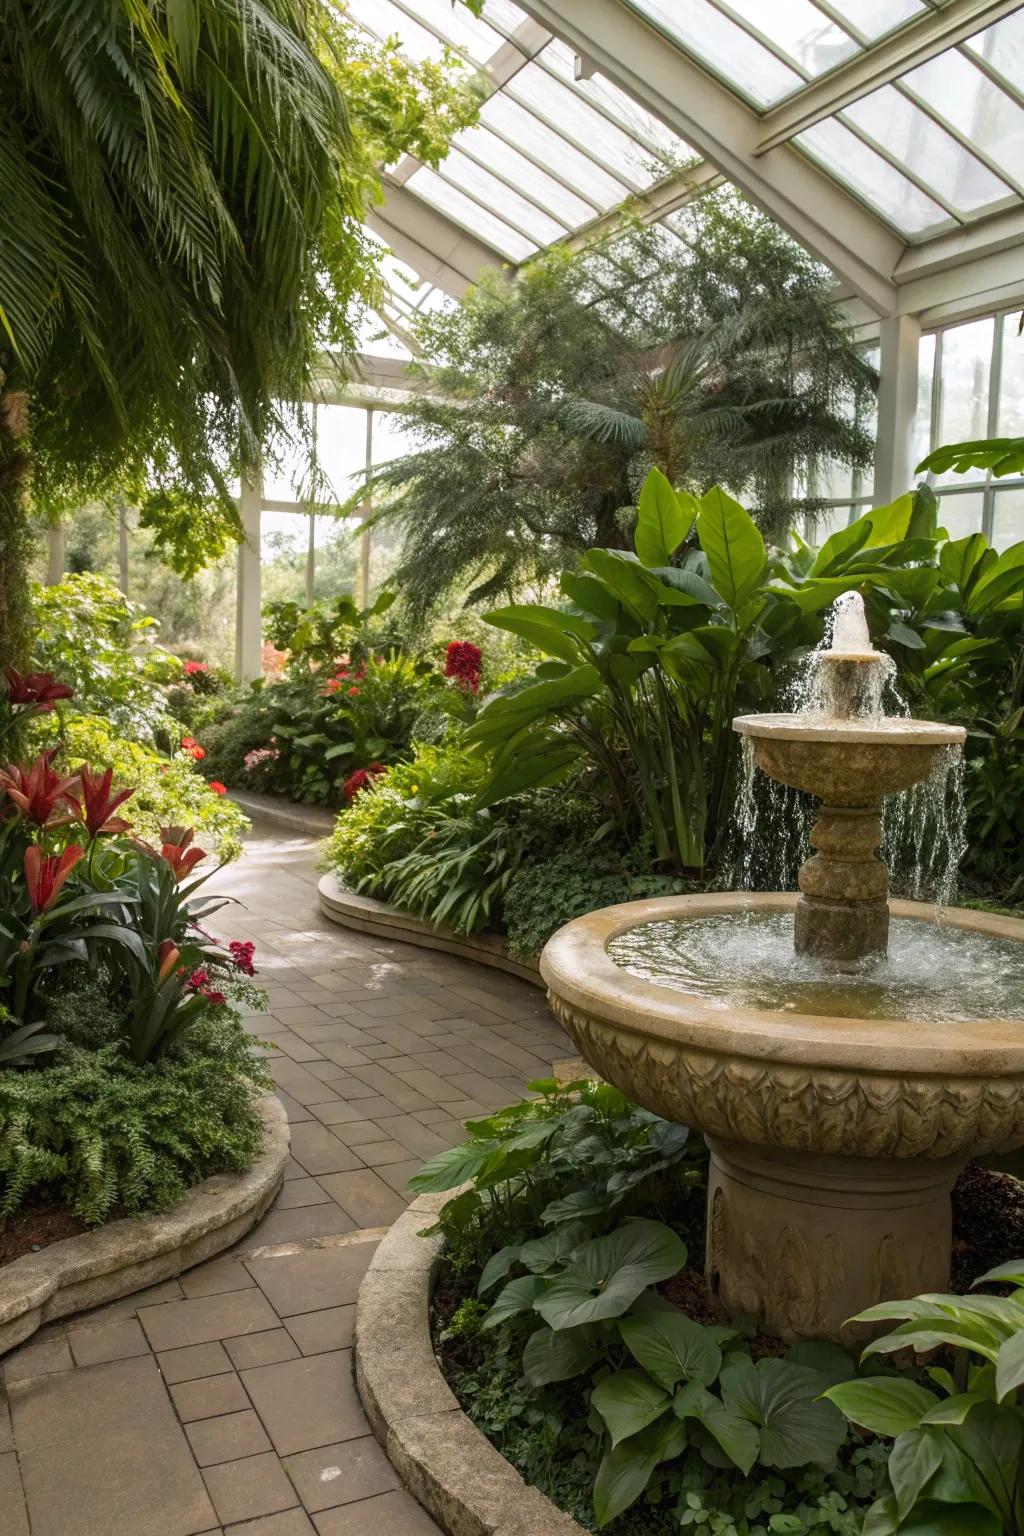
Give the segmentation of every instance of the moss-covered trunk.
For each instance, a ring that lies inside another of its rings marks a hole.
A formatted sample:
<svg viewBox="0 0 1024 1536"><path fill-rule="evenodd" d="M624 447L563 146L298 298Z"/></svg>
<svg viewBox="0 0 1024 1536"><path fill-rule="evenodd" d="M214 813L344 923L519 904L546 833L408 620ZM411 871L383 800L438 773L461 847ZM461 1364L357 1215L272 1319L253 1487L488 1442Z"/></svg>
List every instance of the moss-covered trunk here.
<svg viewBox="0 0 1024 1536"><path fill-rule="evenodd" d="M25 665L30 643L30 607L28 599L28 585L32 538L29 516L30 455L29 450L29 396L11 359L0 353L0 664Z"/></svg>

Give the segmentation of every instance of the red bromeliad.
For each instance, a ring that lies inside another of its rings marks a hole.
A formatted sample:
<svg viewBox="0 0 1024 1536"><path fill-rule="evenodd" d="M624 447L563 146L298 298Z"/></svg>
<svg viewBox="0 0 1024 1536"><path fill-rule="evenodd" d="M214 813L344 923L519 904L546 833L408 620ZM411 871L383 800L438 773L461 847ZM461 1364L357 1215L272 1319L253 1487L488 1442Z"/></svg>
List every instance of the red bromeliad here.
<svg viewBox="0 0 1024 1536"><path fill-rule="evenodd" d="M157 957L158 962L157 985L161 986L175 973L180 956L180 951L172 939L163 940L159 947Z"/></svg>
<svg viewBox="0 0 1024 1536"><path fill-rule="evenodd" d="M33 912L38 915L52 907L69 875L76 865L84 856L84 849L77 845L70 845L59 855L44 856L40 848L33 844L24 853L24 873L29 899Z"/></svg>
<svg viewBox="0 0 1024 1536"><path fill-rule="evenodd" d="M452 641L446 648L445 676L454 679L458 687L475 694L480 690L482 671L482 653L480 648L469 642Z"/></svg>
<svg viewBox="0 0 1024 1536"><path fill-rule="evenodd" d="M254 960L255 944L250 941L236 941L230 941L229 950L237 969L249 977L255 974Z"/></svg>
<svg viewBox="0 0 1024 1536"><path fill-rule="evenodd" d="M56 682L52 674L47 672L22 674L13 666L4 666L3 671L7 681L9 702L14 705L32 706L35 713L51 712L58 701L73 697L74 691L70 686Z"/></svg>
<svg viewBox="0 0 1024 1536"><path fill-rule="evenodd" d="M199 847L189 847L177 844L165 843L161 849L161 856L172 868L176 882L180 882L190 874L197 864L207 857L206 852Z"/></svg>
<svg viewBox="0 0 1024 1536"><path fill-rule="evenodd" d="M387 766L377 761L370 763L366 769L359 769L355 771L345 780L343 788L347 803L351 803L360 792L367 787L378 777L387 773Z"/></svg>
<svg viewBox="0 0 1024 1536"><path fill-rule="evenodd" d="M110 835L126 831L130 825L128 821L112 814L136 792L132 789L120 790L115 795L111 793L113 770L108 768L102 775L83 764L79 771L82 794L81 802L74 802L79 818L93 838L102 835Z"/></svg>
<svg viewBox="0 0 1024 1536"><path fill-rule="evenodd" d="M25 817L41 827L55 827L64 825L75 819L74 813L78 810L75 794L81 784L79 775L63 777L52 770L50 763L57 749L52 749L40 754L28 768L23 765L8 764L0 773L0 791L4 791ZM58 814L61 807L69 807L62 814Z"/></svg>

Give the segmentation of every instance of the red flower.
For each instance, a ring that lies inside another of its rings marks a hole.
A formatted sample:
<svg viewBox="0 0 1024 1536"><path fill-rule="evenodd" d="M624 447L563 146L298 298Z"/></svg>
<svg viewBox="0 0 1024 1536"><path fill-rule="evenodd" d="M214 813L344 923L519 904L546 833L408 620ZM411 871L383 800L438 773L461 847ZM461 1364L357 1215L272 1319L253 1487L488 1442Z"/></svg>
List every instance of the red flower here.
<svg viewBox="0 0 1024 1536"><path fill-rule="evenodd" d="M74 691L70 686L56 683L52 674L47 672L23 674L13 667L6 665L3 669L8 685L10 704L33 706L36 713L51 712L57 701L73 697Z"/></svg>
<svg viewBox="0 0 1024 1536"><path fill-rule="evenodd" d="M201 746L196 744L186 749L189 755L196 761L200 761L204 759L206 755L205 749Z"/></svg>
<svg viewBox="0 0 1024 1536"><path fill-rule="evenodd" d="M157 956L158 962L157 985L161 985L173 975L177 967L177 963L180 957L180 952L173 940L167 939L160 944Z"/></svg>
<svg viewBox="0 0 1024 1536"><path fill-rule="evenodd" d="M349 696L355 696L360 693L360 689L356 686L352 686L347 689Z"/></svg>
<svg viewBox="0 0 1024 1536"><path fill-rule="evenodd" d="M222 796L227 794L227 787L219 781L214 780L209 782L208 786L210 790L217 794Z"/></svg>
<svg viewBox="0 0 1024 1536"><path fill-rule="evenodd" d="M108 768L102 776L83 764L79 771L82 790L82 803L74 802L77 812L92 837L123 832L130 826L127 820L113 815L115 810L136 792L132 789L122 790L115 794L111 794L113 770Z"/></svg>
<svg viewBox="0 0 1024 1536"><path fill-rule="evenodd" d="M209 974L204 968L198 968L191 973L186 983L186 989L190 991L201 991L208 986L209 978Z"/></svg>
<svg viewBox="0 0 1024 1536"><path fill-rule="evenodd" d="M84 856L84 849L77 845L70 845L58 856L43 856L41 849L33 844L24 853L24 870L26 885L33 912L38 914L51 908L64 884L74 867Z"/></svg>
<svg viewBox="0 0 1024 1536"><path fill-rule="evenodd" d="M226 1001L225 995L221 991L209 989L203 989L202 994L211 1005L216 1006L224 1005Z"/></svg>
<svg viewBox="0 0 1024 1536"><path fill-rule="evenodd" d="M183 662L183 672L185 676L192 676L198 674L204 674L209 672L209 668L207 664L201 661L187 660Z"/></svg>
<svg viewBox="0 0 1024 1536"><path fill-rule="evenodd" d="M161 856L172 868L176 882L180 883L182 879L188 876L198 863L208 856L201 848L188 846L192 843L194 832L190 830L178 841L170 840L162 843ZM181 833L182 829L173 827L161 830L161 837L166 832Z"/></svg>
<svg viewBox="0 0 1024 1536"><path fill-rule="evenodd" d="M229 950L236 967L245 974L251 976L255 974L255 968L253 962L255 951L255 944L250 941L232 941L229 945Z"/></svg>
<svg viewBox="0 0 1024 1536"><path fill-rule="evenodd" d="M445 676L455 679L458 687L474 693L480 691L482 654L480 648L468 642L453 641L447 645L446 654Z"/></svg>
<svg viewBox="0 0 1024 1536"><path fill-rule="evenodd" d="M79 786L79 776L61 777L49 767L57 749L51 749L39 755L27 770L24 765L9 764L0 774L0 790L4 790L25 817L40 826L57 827L74 819L72 814L56 814L60 805L69 805L73 811L78 809L74 795Z"/></svg>
<svg viewBox="0 0 1024 1536"><path fill-rule="evenodd" d="M181 747L186 750L197 745L196 740L193 736L189 735L181 737Z"/></svg>
<svg viewBox="0 0 1024 1536"><path fill-rule="evenodd" d="M194 839L195 829L176 825L170 825L159 828L159 833L162 844L171 844L183 848L188 847Z"/></svg>
<svg viewBox="0 0 1024 1536"><path fill-rule="evenodd" d="M376 777L387 772L387 768L378 762L373 762L365 769L359 769L355 771L345 780L343 788L347 803L351 803L360 792L371 784Z"/></svg>

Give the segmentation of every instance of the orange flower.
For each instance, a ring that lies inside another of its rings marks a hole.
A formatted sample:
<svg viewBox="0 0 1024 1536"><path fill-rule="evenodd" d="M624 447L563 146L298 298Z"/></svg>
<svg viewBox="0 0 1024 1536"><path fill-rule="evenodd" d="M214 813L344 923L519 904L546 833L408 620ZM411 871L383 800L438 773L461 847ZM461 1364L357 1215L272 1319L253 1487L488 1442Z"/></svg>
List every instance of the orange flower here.
<svg viewBox="0 0 1024 1536"><path fill-rule="evenodd" d="M159 964L157 979L158 986L162 985L174 973L181 953L172 940L168 939L162 942L158 950L158 960Z"/></svg>
<svg viewBox="0 0 1024 1536"><path fill-rule="evenodd" d="M163 843L160 854L173 870L176 882L180 882L189 875L198 863L207 857L206 852L200 848L170 843Z"/></svg>

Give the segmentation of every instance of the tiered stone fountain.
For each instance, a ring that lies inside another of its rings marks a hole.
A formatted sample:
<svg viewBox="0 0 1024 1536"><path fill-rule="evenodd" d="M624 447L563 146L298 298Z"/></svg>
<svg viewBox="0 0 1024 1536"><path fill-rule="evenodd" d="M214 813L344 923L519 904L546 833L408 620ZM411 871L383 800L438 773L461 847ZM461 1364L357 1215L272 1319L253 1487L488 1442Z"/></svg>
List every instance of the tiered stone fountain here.
<svg viewBox="0 0 1024 1536"><path fill-rule="evenodd" d="M880 1300L946 1289L949 1280L952 1184L969 1157L1024 1145L1024 922L889 900L887 870L879 858L881 799L927 779L964 738L962 729L881 713L884 657L872 648L859 599L846 598L837 616L831 649L818 653L817 705L800 713L740 717L733 727L751 741L756 766L772 778L816 795L822 802L810 840L816 851L799 872L800 894L741 892L650 900L604 909L568 924L549 942L540 961L552 1008L589 1062L629 1097L663 1116L704 1132L711 1151L707 1237L707 1280L726 1314L751 1314L785 1340L850 1337L847 1318Z"/></svg>

